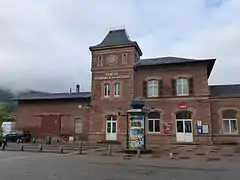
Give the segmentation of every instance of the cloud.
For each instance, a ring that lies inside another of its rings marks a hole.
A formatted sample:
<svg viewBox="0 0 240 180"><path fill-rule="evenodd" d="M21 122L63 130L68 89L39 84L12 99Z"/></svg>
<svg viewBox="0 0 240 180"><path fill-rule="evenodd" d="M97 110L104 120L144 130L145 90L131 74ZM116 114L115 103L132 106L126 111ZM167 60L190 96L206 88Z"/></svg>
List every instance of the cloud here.
<svg viewBox="0 0 240 180"><path fill-rule="evenodd" d="M60 92L66 91L77 84L81 84L81 90L90 90L91 75L90 70L91 59L88 47L100 43L111 27L120 26L125 25L131 39L137 41L142 49L145 57L165 56L172 55L176 56L199 57L216 57L217 61L210 82L214 84L240 83L240 79L236 76L239 66L240 51L237 50L240 40L239 30L240 4L239 0L210 0L191 0L186 0L183 3L178 0L167 1L167 0L160 1L152 0L151 3L142 0L138 1L131 0L113 1L109 0L101 1L91 0L87 1L79 0L54 0L50 1L44 0L40 1L28 0L17 1L11 0L1 0L0 5L0 72L1 80L0 85L14 88L15 89L39 89L37 90Z"/></svg>

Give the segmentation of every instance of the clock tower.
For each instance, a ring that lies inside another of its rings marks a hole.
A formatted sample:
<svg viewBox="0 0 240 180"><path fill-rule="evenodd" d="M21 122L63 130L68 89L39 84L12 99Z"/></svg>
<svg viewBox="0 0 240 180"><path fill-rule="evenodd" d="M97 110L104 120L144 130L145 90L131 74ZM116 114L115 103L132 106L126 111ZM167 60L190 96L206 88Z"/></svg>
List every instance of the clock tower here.
<svg viewBox="0 0 240 180"><path fill-rule="evenodd" d="M118 29L114 30L110 30L106 36L100 44L89 47L92 55L92 69L91 67L92 75L91 98L90 125L89 130L89 140L96 141L116 141L123 142L126 138L126 117L119 117L117 114L118 110L124 110L128 108L131 100L134 98L135 86L134 80L135 76L134 69L135 63L139 60L142 53L136 41L131 41L125 29Z"/></svg>

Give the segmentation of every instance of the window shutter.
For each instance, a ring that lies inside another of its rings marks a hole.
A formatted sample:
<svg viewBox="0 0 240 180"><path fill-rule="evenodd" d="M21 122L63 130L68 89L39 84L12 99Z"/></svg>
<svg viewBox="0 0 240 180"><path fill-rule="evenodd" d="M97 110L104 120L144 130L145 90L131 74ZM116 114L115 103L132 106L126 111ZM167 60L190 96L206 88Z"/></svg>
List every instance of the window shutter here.
<svg viewBox="0 0 240 180"><path fill-rule="evenodd" d="M192 95L193 95L194 91L193 78L192 77L188 79L189 89L189 94Z"/></svg>
<svg viewBox="0 0 240 180"><path fill-rule="evenodd" d="M147 96L147 81L143 81L143 97L146 98Z"/></svg>
<svg viewBox="0 0 240 180"><path fill-rule="evenodd" d="M176 95L176 79L172 79L171 81L172 91L172 95Z"/></svg>
<svg viewBox="0 0 240 180"><path fill-rule="evenodd" d="M164 95L163 94L163 81L162 80L158 80L158 96Z"/></svg>

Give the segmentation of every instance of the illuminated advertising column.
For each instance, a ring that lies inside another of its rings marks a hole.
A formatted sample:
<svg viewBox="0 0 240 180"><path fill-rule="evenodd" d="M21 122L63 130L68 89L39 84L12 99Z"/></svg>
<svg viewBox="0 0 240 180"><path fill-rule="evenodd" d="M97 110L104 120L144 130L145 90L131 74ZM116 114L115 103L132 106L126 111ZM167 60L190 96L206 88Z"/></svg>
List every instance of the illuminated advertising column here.
<svg viewBox="0 0 240 180"><path fill-rule="evenodd" d="M131 114L127 117L129 117L128 124L129 122L129 132L128 145L129 149L133 150L140 149L145 149L146 145L145 147L145 118L144 120L145 116L142 114Z"/></svg>

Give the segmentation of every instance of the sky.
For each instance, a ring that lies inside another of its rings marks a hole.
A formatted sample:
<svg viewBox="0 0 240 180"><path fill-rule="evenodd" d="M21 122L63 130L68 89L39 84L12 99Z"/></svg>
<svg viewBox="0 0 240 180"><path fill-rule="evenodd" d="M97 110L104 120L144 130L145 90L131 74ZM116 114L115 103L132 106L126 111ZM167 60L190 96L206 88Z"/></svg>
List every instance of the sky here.
<svg viewBox="0 0 240 180"><path fill-rule="evenodd" d="M124 0L118 1L106 0L102 1L94 0L23 0L19 1L13 0L0 0L0 7L0 86L17 90L30 89L53 92L67 92L70 88L74 88L77 83L81 85L80 91L90 91L91 83L91 55L89 50L89 46L95 45L101 42L110 29L117 27L124 26L132 40L137 41L143 52L142 58L154 57L171 56L194 58L216 58L217 60L211 76L209 80L209 84L233 84L240 83L240 77L238 73L240 68L240 0Z"/></svg>

